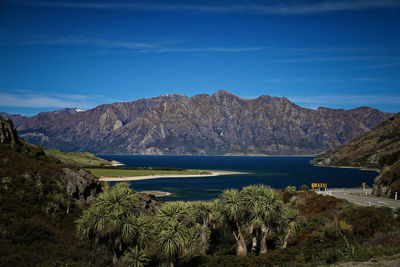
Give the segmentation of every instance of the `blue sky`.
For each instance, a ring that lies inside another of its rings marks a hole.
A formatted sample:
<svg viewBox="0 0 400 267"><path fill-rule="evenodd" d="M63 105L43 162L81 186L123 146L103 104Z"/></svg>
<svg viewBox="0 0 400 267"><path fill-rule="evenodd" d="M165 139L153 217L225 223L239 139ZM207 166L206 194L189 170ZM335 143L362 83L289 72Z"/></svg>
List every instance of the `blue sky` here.
<svg viewBox="0 0 400 267"><path fill-rule="evenodd" d="M88 109L104 103L127 101L173 93L178 93L190 96L203 93L213 94L222 88L244 98L254 98L261 95L284 96L303 107L316 108L320 106L349 109L361 106L369 106L392 112L400 112L400 0L308 1L293 0L287 1L214 0L190 1L67 1L14 1L2 0L0 4L0 111L30 115L40 112L68 107Z"/></svg>

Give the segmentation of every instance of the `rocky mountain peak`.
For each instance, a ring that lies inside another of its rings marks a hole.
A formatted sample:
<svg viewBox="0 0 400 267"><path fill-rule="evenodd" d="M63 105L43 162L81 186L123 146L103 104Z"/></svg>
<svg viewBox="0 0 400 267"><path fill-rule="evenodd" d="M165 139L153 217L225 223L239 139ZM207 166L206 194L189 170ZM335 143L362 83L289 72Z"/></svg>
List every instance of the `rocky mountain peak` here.
<svg viewBox="0 0 400 267"><path fill-rule="evenodd" d="M129 102L121 102L102 105L87 111L73 114L42 113L36 116L25 119L17 128L23 138L32 143L68 151L87 151L95 153L157 154L277 154L316 154L341 144L371 129L377 124L389 118L392 114L371 109L355 110L345 110L327 109L322 111L302 108L283 97L261 96L255 99L244 99L223 90L212 95L202 94L190 97L178 94L166 95Z"/></svg>

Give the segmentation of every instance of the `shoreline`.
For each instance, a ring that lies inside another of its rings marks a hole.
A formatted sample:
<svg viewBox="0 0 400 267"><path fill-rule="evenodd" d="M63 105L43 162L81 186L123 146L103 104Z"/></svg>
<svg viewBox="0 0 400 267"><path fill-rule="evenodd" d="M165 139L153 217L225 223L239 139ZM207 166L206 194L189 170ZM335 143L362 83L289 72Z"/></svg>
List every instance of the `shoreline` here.
<svg viewBox="0 0 400 267"><path fill-rule="evenodd" d="M120 166L124 166L126 165L120 162L115 160L111 160L110 162L110 166L115 167Z"/></svg>
<svg viewBox="0 0 400 267"><path fill-rule="evenodd" d="M138 193L146 194L148 196L152 195L156 197L162 197L174 195L172 193L163 191L155 190L151 190L149 191L138 191Z"/></svg>
<svg viewBox="0 0 400 267"><path fill-rule="evenodd" d="M294 154L254 154L248 153L250 154L230 153L226 153L228 154L217 155L213 155L191 154L97 154L95 155L101 158L101 156L181 156L206 157L210 156L221 157L237 157L241 156L246 157L315 157L319 155L320 154L300 154L302 155Z"/></svg>
<svg viewBox="0 0 400 267"><path fill-rule="evenodd" d="M352 169L357 169L367 171L374 171L378 173L381 171L379 169L363 167L346 166L335 166L319 164L316 164L310 161L311 165L318 167L326 167L335 168Z"/></svg>
<svg viewBox="0 0 400 267"><path fill-rule="evenodd" d="M151 179L168 178L197 178L212 177L226 175L235 175L246 174L250 174L252 173L244 172L222 171L210 171L210 173L208 174L188 174L190 175L181 174L183 175L177 174L153 175L136 176L122 177L105 177L103 176L99 177L100 182L101 181L113 182L128 181L132 181L147 180Z"/></svg>

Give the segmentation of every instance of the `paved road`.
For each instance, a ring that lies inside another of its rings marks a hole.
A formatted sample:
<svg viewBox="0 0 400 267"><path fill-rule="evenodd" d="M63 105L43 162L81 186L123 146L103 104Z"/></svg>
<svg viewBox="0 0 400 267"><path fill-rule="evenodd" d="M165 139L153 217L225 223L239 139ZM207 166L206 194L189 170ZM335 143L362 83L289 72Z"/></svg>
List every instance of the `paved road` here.
<svg viewBox="0 0 400 267"><path fill-rule="evenodd" d="M385 206L394 209L400 208L400 200L397 200L378 197L374 197L369 195L371 192L371 188L364 191L361 189L353 189L333 188L326 191L317 191L317 193L326 195L330 195L339 198L345 199L357 205L364 206Z"/></svg>

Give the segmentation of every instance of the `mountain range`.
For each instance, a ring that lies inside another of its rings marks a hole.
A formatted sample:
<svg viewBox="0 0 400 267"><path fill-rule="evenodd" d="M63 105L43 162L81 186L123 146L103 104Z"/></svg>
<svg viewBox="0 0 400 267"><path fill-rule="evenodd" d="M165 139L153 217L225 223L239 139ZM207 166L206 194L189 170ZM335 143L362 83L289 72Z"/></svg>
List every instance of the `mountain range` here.
<svg viewBox="0 0 400 267"><path fill-rule="evenodd" d="M263 95L255 99L244 99L222 90L212 95L202 94L191 97L175 94L133 101L101 105L89 110L67 109L51 112L43 112L31 117L0 113L4 118L12 118L20 136L28 142L66 151L88 151L94 153L147 154L228 155L236 154L259 155L277 155L281 154L298 155L317 154L342 144L370 130L377 124L390 118L394 114L367 107L362 107L351 110L320 108L316 110L300 107L284 97L275 97Z"/></svg>

